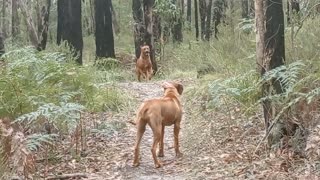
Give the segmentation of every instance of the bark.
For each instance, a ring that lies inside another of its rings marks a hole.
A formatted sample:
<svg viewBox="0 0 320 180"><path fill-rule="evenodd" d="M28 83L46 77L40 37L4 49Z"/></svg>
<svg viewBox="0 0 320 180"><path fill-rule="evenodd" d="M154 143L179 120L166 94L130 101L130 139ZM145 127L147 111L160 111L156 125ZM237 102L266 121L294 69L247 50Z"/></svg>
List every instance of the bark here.
<svg viewBox="0 0 320 180"><path fill-rule="evenodd" d="M112 24L112 4L111 0L95 0L95 10L96 28L95 34L96 50L96 54L97 58L108 57L115 58L114 43L113 31Z"/></svg>
<svg viewBox="0 0 320 180"><path fill-rule="evenodd" d="M285 56L284 33L284 16L282 6L282 0L263 0L259 1L255 1L256 28L256 49L258 69L262 76L267 72L275 68L284 64ZM279 81L273 80L272 82L268 82L262 85L262 92L263 98L274 93L281 93L282 91L281 85ZM262 103L263 109L266 128L266 132L268 133L270 125L270 123L274 113L272 110L272 102L269 100L264 100Z"/></svg>
<svg viewBox="0 0 320 180"><path fill-rule="evenodd" d="M196 36L196 40L199 40L199 32L198 17L198 2L197 4L198 0L194 0L194 8L195 20L195 24Z"/></svg>
<svg viewBox="0 0 320 180"><path fill-rule="evenodd" d="M219 34L218 27L221 22L223 17L223 13L226 6L225 2L222 0L216 0L213 4L214 12L213 10L214 14L213 16L214 28L214 35L216 39L218 38L217 36L218 32Z"/></svg>
<svg viewBox="0 0 320 180"><path fill-rule="evenodd" d="M2 29L0 29L1 32L2 30L2 35L4 39L6 38L8 34L7 33L7 29L6 29L8 25L6 18L7 19L6 15L7 17L7 9L8 3L7 5L7 0L3 0L2 5L2 18L1 25Z"/></svg>
<svg viewBox="0 0 320 180"><path fill-rule="evenodd" d="M300 10L300 5L298 1L296 0L287 0L287 20L288 24L291 24L291 17L295 14L297 14Z"/></svg>
<svg viewBox="0 0 320 180"><path fill-rule="evenodd" d="M133 0L132 3L132 8L134 23L134 36L135 52L136 58L139 58L140 54L140 45L144 44L144 33L145 29L143 21L144 20L143 13L142 5L140 0Z"/></svg>
<svg viewBox="0 0 320 180"><path fill-rule="evenodd" d="M37 49L40 51L46 49L47 42L48 36L49 23L49 19L51 4L51 0L47 0L47 2L46 6L43 6L41 10L41 18L40 23L38 28L40 33L39 34L39 41Z"/></svg>
<svg viewBox="0 0 320 180"><path fill-rule="evenodd" d="M31 42L34 47L38 47L39 38L38 37L38 32L35 27L34 24L35 24L32 15L30 13L29 9L28 11L27 2L22 0L21 0L19 5L20 5L21 12L24 17L25 22L27 27L29 38Z"/></svg>
<svg viewBox="0 0 320 180"><path fill-rule="evenodd" d="M154 0L144 0L143 4L144 14L144 18L145 28L146 30L144 36L145 43L149 46L150 50L150 58L152 63L152 67L154 72L157 72L157 64L155 58L155 48L153 34L153 19L152 8L154 4Z"/></svg>
<svg viewBox="0 0 320 180"><path fill-rule="evenodd" d="M205 29L206 21L206 1L204 0L199 0L199 4L200 18L201 34L201 39L204 40L206 28Z"/></svg>
<svg viewBox="0 0 320 180"><path fill-rule="evenodd" d="M120 34L120 28L117 17L116 12L114 9L112 3L111 5L112 19L112 21L113 29L116 35Z"/></svg>
<svg viewBox="0 0 320 180"><path fill-rule="evenodd" d="M0 33L0 58L5 52L4 40L3 33Z"/></svg>
<svg viewBox="0 0 320 180"><path fill-rule="evenodd" d="M179 11L179 13L174 17L173 22L174 23L173 26L172 31L173 39L173 43L181 43L183 41L182 26L183 26L182 23L182 13L183 15L182 8L182 3L179 3L182 2L182 1L179 2L179 1L180 0L176 1L176 5Z"/></svg>
<svg viewBox="0 0 320 180"><path fill-rule="evenodd" d="M249 18L249 3L248 5L249 1L250 0L241 0L242 15L242 18Z"/></svg>
<svg viewBox="0 0 320 180"><path fill-rule="evenodd" d="M206 33L205 38L208 42L210 39L210 37L212 33L211 28L211 11L213 0L209 0L208 6L207 9L207 14L206 29Z"/></svg>
<svg viewBox="0 0 320 180"><path fill-rule="evenodd" d="M94 7L93 2L95 0L89 0L90 6L90 12L91 26L91 32L95 32L95 23L94 13L94 9L93 5Z"/></svg>
<svg viewBox="0 0 320 180"><path fill-rule="evenodd" d="M191 29L191 18L192 20L191 15L191 11L192 9L191 4L191 0L187 0L187 17L188 27L190 31Z"/></svg>
<svg viewBox="0 0 320 180"><path fill-rule="evenodd" d="M81 0L58 0L58 15L57 36L57 44L60 45L62 41L66 41L70 47L74 48L75 52L73 54L79 64L82 64L82 60L83 40L82 35L81 14Z"/></svg>
<svg viewBox="0 0 320 180"><path fill-rule="evenodd" d="M18 9L18 2L17 0L13 0L12 3L12 16L11 20L12 28L12 33L13 41L20 33L19 28L19 24Z"/></svg>

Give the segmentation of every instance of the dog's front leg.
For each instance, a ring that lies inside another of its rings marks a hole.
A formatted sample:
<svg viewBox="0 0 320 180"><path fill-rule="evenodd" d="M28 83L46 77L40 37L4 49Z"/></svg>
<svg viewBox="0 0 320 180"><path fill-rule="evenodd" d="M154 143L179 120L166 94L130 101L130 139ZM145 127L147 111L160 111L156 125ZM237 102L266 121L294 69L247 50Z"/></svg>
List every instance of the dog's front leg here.
<svg viewBox="0 0 320 180"><path fill-rule="evenodd" d="M164 155L164 133L165 127L162 123L161 136L160 143L159 144L159 148L158 157L163 157Z"/></svg>
<svg viewBox="0 0 320 180"><path fill-rule="evenodd" d="M177 157L181 157L183 154L180 152L179 147L179 136L180 126L180 122L176 123L174 125L174 146L176 154Z"/></svg>

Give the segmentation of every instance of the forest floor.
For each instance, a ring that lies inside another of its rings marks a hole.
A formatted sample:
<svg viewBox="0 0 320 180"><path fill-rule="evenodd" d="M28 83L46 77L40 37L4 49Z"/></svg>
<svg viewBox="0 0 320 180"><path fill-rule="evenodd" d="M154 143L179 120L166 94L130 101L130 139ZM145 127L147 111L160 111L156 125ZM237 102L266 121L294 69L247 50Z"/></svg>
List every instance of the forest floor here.
<svg viewBox="0 0 320 180"><path fill-rule="evenodd" d="M201 105L196 98L189 98L194 95L187 91L197 87L196 82L192 79L179 79L186 91L182 96L182 102L184 109L180 138L181 150L184 156L176 159L173 147L173 126L165 127L165 156L159 159L164 163L163 167L155 169L151 155L152 133L149 126L143 136L140 153L141 157L140 167L133 167L133 150L136 134L136 127L127 121L133 120L137 109L144 100L162 96L163 92L160 84L165 81L137 82L131 82L119 83L115 85L136 99L130 110L117 113L107 112L100 114L87 114L85 120L88 128L92 128L92 124L106 122L120 126L107 136L96 133L87 134L87 148L84 156L77 160L70 155L65 157L60 162L41 169L47 169L48 175L71 173L86 173L88 179L96 180L109 179L143 179L147 180L168 179L279 179L308 179L320 178L319 173L311 172L313 167L308 168L303 171L292 173L299 165L304 166L303 160L290 157L285 152L273 153L266 153L264 145L258 146L265 133L263 122L259 114L249 119L239 113L239 109L235 106L224 110L214 111L199 110Z"/></svg>

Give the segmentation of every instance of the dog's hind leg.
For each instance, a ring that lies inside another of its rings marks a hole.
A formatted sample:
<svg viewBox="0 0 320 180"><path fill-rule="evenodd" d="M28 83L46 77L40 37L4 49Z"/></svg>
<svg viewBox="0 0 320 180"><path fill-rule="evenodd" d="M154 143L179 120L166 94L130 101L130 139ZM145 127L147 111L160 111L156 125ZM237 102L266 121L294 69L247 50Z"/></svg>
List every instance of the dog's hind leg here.
<svg viewBox="0 0 320 180"><path fill-rule="evenodd" d="M177 123L177 121L174 125L174 146L176 154L177 157L181 157L182 155L182 154L179 149L179 136L180 126L180 122Z"/></svg>
<svg viewBox="0 0 320 180"><path fill-rule="evenodd" d="M157 146L160 141L161 137L161 124L160 126L156 126L153 128L152 128L154 136L153 143L151 150L152 154L154 160L155 168L157 168L161 167L161 164L157 158L156 154Z"/></svg>
<svg viewBox="0 0 320 180"><path fill-rule="evenodd" d="M140 146L141 140L146 128L146 123L140 120L141 121L137 122L137 134L136 141L134 149L134 159L133 166L139 166L140 163L139 162Z"/></svg>
<svg viewBox="0 0 320 180"><path fill-rule="evenodd" d="M163 157L164 155L164 131L165 133L164 129L165 131L165 127L166 126L162 125L161 133L161 137L159 145L159 148L158 157Z"/></svg>

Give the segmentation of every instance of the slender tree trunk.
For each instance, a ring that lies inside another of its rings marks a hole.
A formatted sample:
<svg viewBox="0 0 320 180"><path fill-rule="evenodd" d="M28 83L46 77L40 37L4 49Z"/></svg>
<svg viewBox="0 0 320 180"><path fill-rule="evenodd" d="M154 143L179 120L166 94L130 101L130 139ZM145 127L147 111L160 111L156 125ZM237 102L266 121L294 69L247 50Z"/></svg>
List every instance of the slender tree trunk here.
<svg viewBox="0 0 320 180"><path fill-rule="evenodd" d="M296 0L287 0L287 23L290 24L291 24L291 19L293 15L297 14L300 10L300 5L298 1Z"/></svg>
<svg viewBox="0 0 320 180"><path fill-rule="evenodd" d="M4 40L3 33L0 32L0 59L1 57L5 52Z"/></svg>
<svg viewBox="0 0 320 180"><path fill-rule="evenodd" d="M19 28L19 24L18 9L18 2L17 0L13 0L12 3L12 17L11 21L12 27L12 35L14 41L18 36L20 33Z"/></svg>
<svg viewBox="0 0 320 180"><path fill-rule="evenodd" d="M207 15L206 11L207 13L206 6L206 1L204 0L199 0L199 4L200 18L201 34L201 39L204 40L206 28L205 25L206 27L206 13Z"/></svg>
<svg viewBox="0 0 320 180"><path fill-rule="evenodd" d="M182 23L182 16L183 14L182 9L181 5L182 7L182 0L176 0L176 2L175 2L177 7L179 11L179 12L176 16L175 14L174 20L174 24L172 29L173 41L174 43L178 42L176 43L181 43L183 41L182 26L183 26Z"/></svg>
<svg viewBox="0 0 320 180"><path fill-rule="evenodd" d="M96 49L96 54L97 58L108 57L110 57L115 58L114 43L113 31L112 24L112 11L111 13L112 4L111 0L95 0L95 9L96 29L95 33Z"/></svg>
<svg viewBox="0 0 320 180"><path fill-rule="evenodd" d="M224 1L215 1L213 4L214 12L213 10L214 14L213 16L214 28L214 35L217 40L218 38L217 34L219 33L218 28L218 27L222 20L223 16L224 9L226 5Z"/></svg>
<svg viewBox="0 0 320 180"><path fill-rule="evenodd" d="M213 0L209 0L208 6L207 9L207 14L206 29L206 34L205 38L208 42L210 39L210 37L212 33L211 28L211 11Z"/></svg>
<svg viewBox="0 0 320 180"><path fill-rule="evenodd" d="M195 24L196 36L196 40L199 40L199 32L198 17L198 2L197 4L198 0L194 0L194 8L195 20Z"/></svg>
<svg viewBox="0 0 320 180"><path fill-rule="evenodd" d="M192 20L191 15L191 11L192 9L191 4L192 6L191 0L187 0L187 15L188 29L191 30L191 18Z"/></svg>
<svg viewBox="0 0 320 180"><path fill-rule="evenodd" d="M46 6L43 6L41 10L41 20L38 28L40 32L39 37L39 41L37 50L38 49L40 51L46 49L47 41L48 37L49 23L49 19L51 4L51 0L47 0L47 2Z"/></svg>
<svg viewBox="0 0 320 180"><path fill-rule="evenodd" d="M284 30L284 16L282 6L282 0L262 0L260 1L255 1L256 28L256 49L258 69L261 73L261 77L267 72L271 70L284 64L285 58ZM263 98L274 93L282 93L281 83L277 80L271 80L273 81L263 84L262 92ZM272 104L271 100L264 100L262 103L263 107L266 130L267 134L269 129L271 120L273 116L274 112L272 112Z"/></svg>
<svg viewBox="0 0 320 180"><path fill-rule="evenodd" d="M7 0L3 0L2 5L2 18L1 25L2 29L0 31L2 31L3 38L6 39L7 35L8 35L7 32L7 26L8 24L6 19L7 19L6 15L7 16L6 12L7 14L7 9L8 3L7 5Z"/></svg>
<svg viewBox="0 0 320 180"><path fill-rule="evenodd" d="M249 18L249 3L248 5L249 1L250 0L241 0L242 14L242 18Z"/></svg>
<svg viewBox="0 0 320 180"><path fill-rule="evenodd" d="M114 9L112 3L111 6L112 4L111 8L112 16L112 21L113 29L116 35L120 34L120 28L117 17L116 12Z"/></svg>
<svg viewBox="0 0 320 180"><path fill-rule="evenodd" d="M180 6L182 17L184 15L185 7L185 5L184 0L180 0L179 8Z"/></svg>
<svg viewBox="0 0 320 180"><path fill-rule="evenodd" d="M82 33L81 12L81 0L58 0L58 15L57 36L57 44L60 45L62 41L67 41L68 45L75 49L74 56L79 64L82 64L82 60L83 40Z"/></svg>
<svg viewBox="0 0 320 180"><path fill-rule="evenodd" d="M28 32L29 37L31 42L33 46L37 48L38 46L39 40L38 35L38 31L36 29L34 21L32 16L29 10L28 11L27 3L26 1L20 0L20 4L19 4L21 8L21 12L24 17L25 18L23 18L26 24Z"/></svg>

